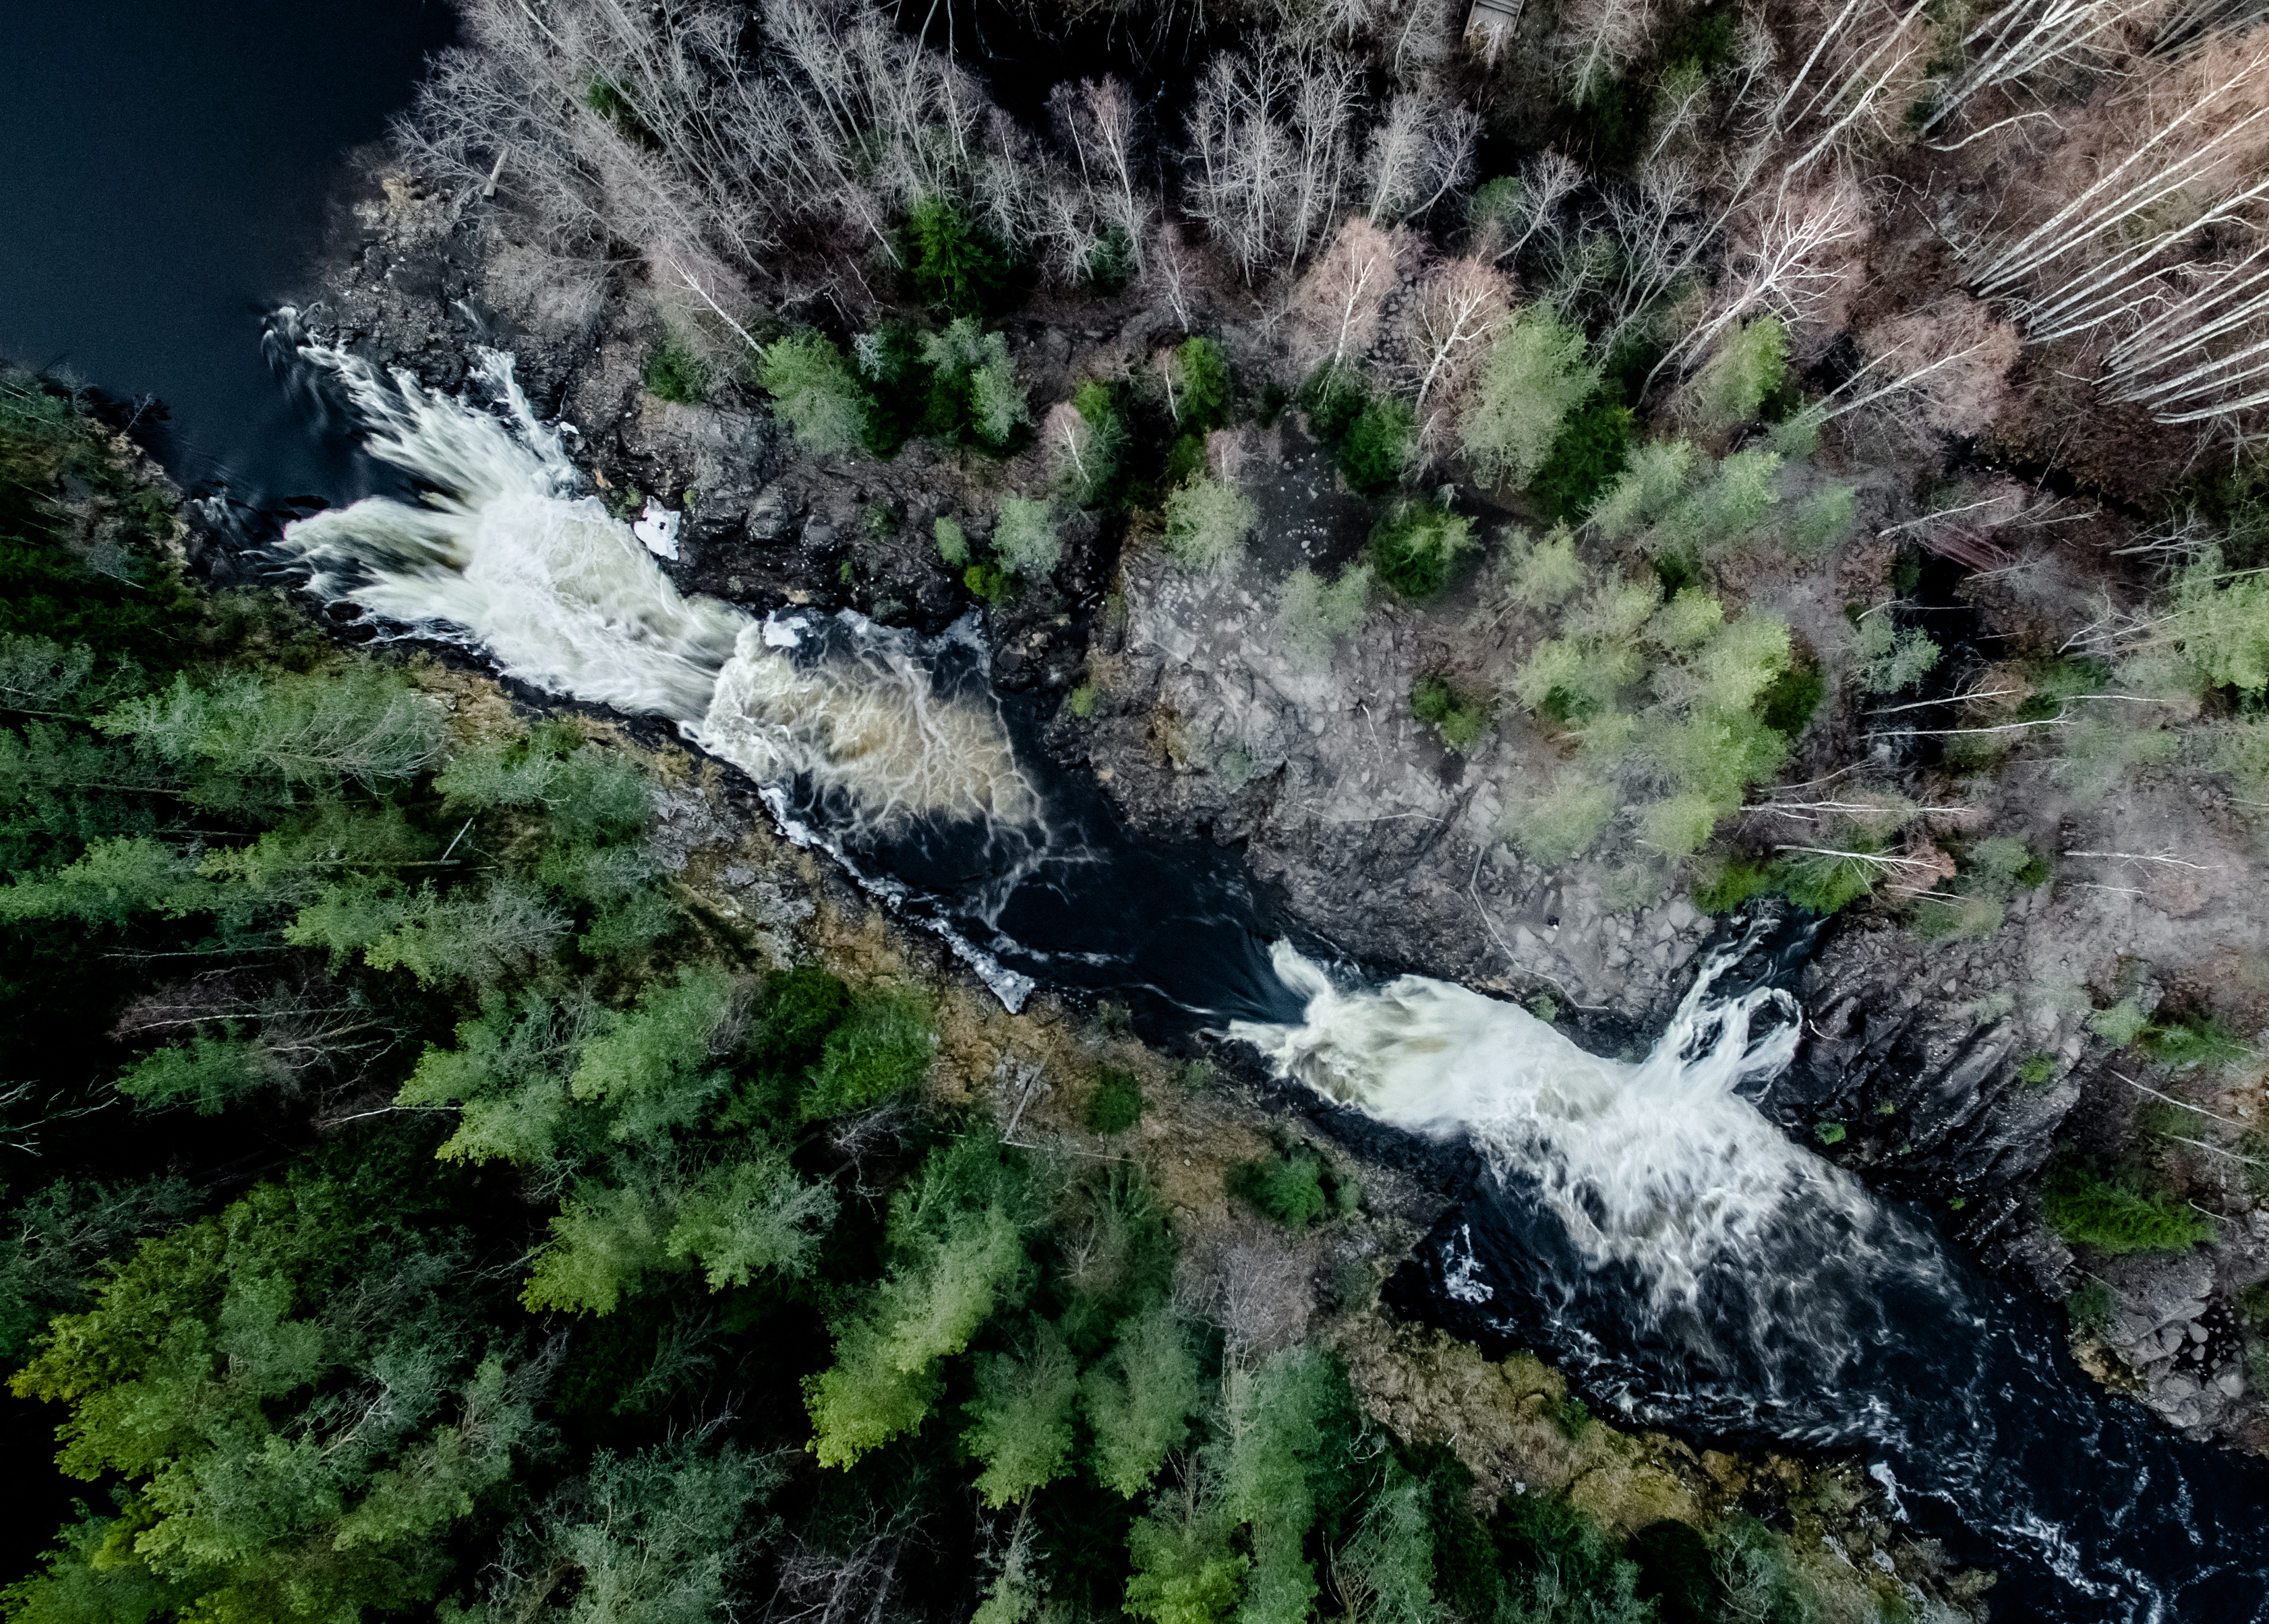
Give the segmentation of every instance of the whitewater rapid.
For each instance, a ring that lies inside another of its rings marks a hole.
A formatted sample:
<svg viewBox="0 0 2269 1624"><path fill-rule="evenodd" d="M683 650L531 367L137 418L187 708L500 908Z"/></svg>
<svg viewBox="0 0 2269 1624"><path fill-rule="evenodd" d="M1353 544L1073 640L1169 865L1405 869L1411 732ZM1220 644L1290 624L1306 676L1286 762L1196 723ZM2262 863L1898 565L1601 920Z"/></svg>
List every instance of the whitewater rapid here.
<svg viewBox="0 0 2269 1624"><path fill-rule="evenodd" d="M866 833L928 817L1029 825L1040 809L996 710L986 698L937 688L934 642L854 615L776 614L762 621L718 599L681 594L625 523L588 493L559 429L536 417L504 352L479 351L470 380L491 397L485 408L425 388L407 373L386 378L356 358L310 343L299 355L336 380L365 428L369 453L410 473L426 491L419 505L376 496L287 525L282 548L311 572L310 589L331 602L351 602L420 636L481 647L506 674L550 692L675 721L692 741L769 785L801 778L837 801L847 823ZM967 627L948 636L974 646Z"/></svg>
<svg viewBox="0 0 2269 1624"><path fill-rule="evenodd" d="M1401 1128L1435 1138L1465 1137L1498 1176L1528 1180L1593 1267L1626 1264L1646 1281L1659 1305L1696 1299L1711 1272L1790 1248L1796 1235L1813 1270L1881 1266L1891 1240L1881 1207L1852 1177L1792 1141L1739 1091L1743 1083L1774 1077L1792 1059L1800 1035L1793 998L1770 985L1725 998L1717 985L1739 952L1721 949L1704 964L1652 1052L1636 1064L1593 1055L1529 1011L1452 984L1409 974L1382 985L1343 987L1285 942L1273 953L1278 976L1306 999L1298 1023L1233 1022L1230 1034L1257 1047L1277 1072Z"/></svg>

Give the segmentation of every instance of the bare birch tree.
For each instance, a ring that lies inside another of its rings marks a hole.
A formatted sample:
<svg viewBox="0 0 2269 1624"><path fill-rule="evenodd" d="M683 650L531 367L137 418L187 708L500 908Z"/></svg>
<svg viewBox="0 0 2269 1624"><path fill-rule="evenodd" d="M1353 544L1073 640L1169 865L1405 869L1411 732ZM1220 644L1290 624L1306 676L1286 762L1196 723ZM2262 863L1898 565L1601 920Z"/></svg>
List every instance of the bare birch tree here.
<svg viewBox="0 0 2269 1624"><path fill-rule="evenodd" d="M1338 366L1360 361L1378 338L1386 301L1401 277L1409 243L1401 233L1385 233L1360 216L1349 218L1327 252L1319 258L1294 292L1294 357L1304 370L1324 365Z"/></svg>
<svg viewBox="0 0 2269 1624"><path fill-rule="evenodd" d="M1775 314L1792 330L1821 325L1855 278L1855 253L1866 230L1865 210L1854 188L1845 182L1800 190L1756 195L1736 225L1726 278L1705 318L1670 347L1652 373L1705 355L1721 335L1742 319L1760 311Z"/></svg>
<svg viewBox="0 0 2269 1624"><path fill-rule="evenodd" d="M1281 259L1297 266L1344 210L1353 165L1360 100L1353 66L1333 56L1290 66L1268 57L1223 53L1207 65L1189 115L1188 210L1227 250L1247 280Z"/></svg>
<svg viewBox="0 0 2269 1624"><path fill-rule="evenodd" d="M1573 0L1563 11L1555 45L1562 62L1562 75L1572 102L1585 105L1644 51L1656 20L1652 0Z"/></svg>
<svg viewBox="0 0 2269 1624"><path fill-rule="evenodd" d="M1466 256L1437 266L1417 286L1404 339L1405 364L1415 384L1415 396L1422 447L1440 444L1449 432L1475 366L1511 315L1511 286L1509 278L1481 260Z"/></svg>
<svg viewBox="0 0 2269 1624"><path fill-rule="evenodd" d="M1127 86L1112 76L1058 85L1051 93L1050 107L1063 141L1070 149L1096 217L1124 233L1138 273L1142 270L1147 228L1155 205L1137 184L1137 104Z"/></svg>
<svg viewBox="0 0 2269 1624"><path fill-rule="evenodd" d="M1392 225L1424 214L1450 192L1470 183L1481 118L1467 108L1445 106L1423 93L1406 92L1393 99L1386 119L1372 129L1364 164L1369 218L1375 225Z"/></svg>

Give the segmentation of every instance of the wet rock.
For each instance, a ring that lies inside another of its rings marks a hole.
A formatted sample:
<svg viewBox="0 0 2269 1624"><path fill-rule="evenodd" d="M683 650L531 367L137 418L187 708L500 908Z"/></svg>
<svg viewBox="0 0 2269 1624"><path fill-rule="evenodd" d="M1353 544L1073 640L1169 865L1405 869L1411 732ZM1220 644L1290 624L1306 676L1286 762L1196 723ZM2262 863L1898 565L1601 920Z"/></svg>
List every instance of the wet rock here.
<svg viewBox="0 0 2269 1624"><path fill-rule="evenodd" d="M766 544L777 543L788 537L796 513L802 505L777 485L767 485L758 494L750 507L746 522L747 532L752 541Z"/></svg>

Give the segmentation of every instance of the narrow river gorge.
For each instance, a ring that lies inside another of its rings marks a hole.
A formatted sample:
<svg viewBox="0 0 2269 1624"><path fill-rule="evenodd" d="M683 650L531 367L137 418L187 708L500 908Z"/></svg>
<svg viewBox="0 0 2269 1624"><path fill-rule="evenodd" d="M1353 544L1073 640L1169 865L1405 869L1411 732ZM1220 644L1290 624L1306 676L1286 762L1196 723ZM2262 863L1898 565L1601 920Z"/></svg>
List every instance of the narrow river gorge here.
<svg viewBox="0 0 2269 1624"><path fill-rule="evenodd" d="M1357 895L1359 867L1255 830L1285 812L1246 785L1326 760L1380 719L1291 663L1236 668L1246 578L1192 572L1149 595L1129 592L1121 557L1154 542L1122 517L1065 520L1068 572L1046 614L988 597L979 570L914 540L942 587L882 579L840 513L883 514L872 526L927 532L898 488L807 458L790 482L787 436L752 386L728 410L673 404L645 440L587 408L654 391L645 327L625 338L611 317L528 336L456 268L409 296L432 321L419 347L369 330L396 294L371 223L480 208L477 187L374 191L341 152L410 98L414 63L447 33L436 8L373 9L360 25L395 44L355 106L314 122L248 95L226 115L174 86L182 108L265 134L292 197L249 199L254 182L213 181L215 208L244 254L209 243L175 275L108 288L100 307L52 273L0 280L0 348L39 364L56 355L94 372L93 382L189 496L195 571L209 582L283 587L339 642L376 651L444 650L534 705L631 719L743 777L782 838L818 856L898 920L937 940L1010 1013L1053 993L1078 1010L1130 1010L1134 1030L1163 1050L1231 1052L1311 1118L1364 1121L1467 1171L1383 1288L1404 1322L1437 1327L1498 1359L1531 1351L1563 1371L1601 1413L1695 1448L1778 1451L1855 1465L1903 1526L1997 1575L1991 1617L2057 1624L2269 1621L2269 1470L2202 1421L2185 1429L2081 1369L2064 1313L2027 1280L2010 1236L2037 1223L1957 1220L1971 1198L2015 1211L2125 1006L2075 971L2059 1005L1904 968L1881 941L1788 900L1736 897L1710 919L1681 898L1689 872L1642 852L1622 874L1639 874L1638 904L1608 897L1611 881L1539 879L1550 867L1465 849L1412 858L1408 896ZM1268 428L1218 429L1193 455L1234 491L1238 468L1262 508L1252 543L1268 571L1356 569L1356 500L1277 388ZM2000 554L1934 551L1913 567L1883 660L1929 630L1951 651L1940 675L1865 687L1859 705L1958 706L1984 690L1972 601L1946 584ZM2120 884L2074 884L2140 899L2149 886L2238 868L2088 833L2059 811L2060 862L2121 858ZM1464 838L1492 820L1475 810L1471 757L1430 743L1407 766L1411 812ZM1836 835L1918 890L1955 873L1930 836ZM1563 691L1530 706L1519 738L1558 773L1589 741ZM1937 742L1839 734L1844 771L1938 771ZM1068 744L1104 669L1153 671L1151 696ZM2256 872L2148 926L2178 938L2184 919L2260 921ZM1791 620L1866 636L1837 588L1792 589ZM149 92L124 74L55 117L97 123ZM1039 39L992 8L967 8L966 28L1047 61ZM1054 379L1059 327L1019 339L1018 364ZM1455 666L1419 630L1391 655L1424 675ZM1884 1155L1860 1161L1825 1153L1895 1115ZM137 371L134 345L171 322L183 334L163 367ZM183 228L122 192L117 212L152 237ZM701 253L654 250L708 306ZM2133 1002L2149 954L2101 953ZM1980 1126L1988 1073L2019 1128ZM1121 66L1118 38L1083 37L1082 63ZM48 154L48 191L89 182L69 158ZM650 504L625 506L622 467L652 472ZM183 62L181 77L219 72L225 39ZM1921 1037L1836 1046L1875 1021ZM2102 945L2095 923L2062 931L2074 961ZM1655 559L1665 603L1683 602L1681 568ZM335 18L319 56L368 43ZM174 396L162 427L135 398L145 389ZM95 48L57 24L47 55ZM1664 669L1718 632L1664 643ZM2038 1064L2032 1093L2007 1086L2007 1074ZM1785 626L1775 676L1820 655L1790 656ZM2031 904L2004 880L1993 909ZM1398 712L1417 691L1394 666Z"/></svg>
<svg viewBox="0 0 2269 1624"><path fill-rule="evenodd" d="M557 429L535 418L503 353L478 358L469 399L444 398L329 351L301 350L295 363L337 383L368 430L368 449L411 477L422 500L375 497L289 524L277 551L324 599L368 610L388 634L463 643L534 689L665 720L757 781L784 830L824 849L944 938L1013 1007L1040 982L1131 1002L1161 1030L1213 1028L1260 1051L1276 1073L1410 1133L1471 1142L1487 1172L1389 1288L1404 1310L1490 1347L1541 1350L1630 1417L1696 1436L1860 1455L1911 1517L2001 1573L1994 1601L2021 1618L2152 1620L2250 1616L2269 1579L2269 1536L2249 1513L2261 1469L2182 1441L2085 1377L2042 1310L1977 1273L1932 1224L1792 1142L1749 1102L1795 1055L1797 1004L1783 989L1800 945L1739 993L1727 982L1763 926L1711 956L1643 1062L1596 1058L1519 1006L1415 974L1380 983L1352 962L1328 971L1266 932L1252 882L1216 851L1141 841L1023 766L969 627L928 641L849 616L779 611L764 619L676 590L641 541L587 494Z"/></svg>

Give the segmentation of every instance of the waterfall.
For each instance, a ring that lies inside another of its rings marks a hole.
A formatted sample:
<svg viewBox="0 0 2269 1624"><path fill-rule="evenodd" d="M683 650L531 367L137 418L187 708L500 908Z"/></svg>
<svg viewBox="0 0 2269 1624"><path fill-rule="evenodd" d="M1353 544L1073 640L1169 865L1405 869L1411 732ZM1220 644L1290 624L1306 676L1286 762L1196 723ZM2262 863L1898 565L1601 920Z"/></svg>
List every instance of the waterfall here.
<svg viewBox="0 0 2269 1624"><path fill-rule="evenodd" d="M1594 1057L1526 1010L1452 984L1408 974L1382 986L1344 989L1286 943L1273 949L1278 976L1308 1000L1296 1024L1232 1023L1230 1034L1258 1047L1277 1072L1401 1128L1437 1138L1463 1135L1499 1182L1520 1185L1556 1217L1588 1270L1620 1267L1637 1281L1653 1332L1677 1341L1694 1362L1741 1373L1751 1391L1789 1392L1837 1377L1874 1333L1866 1307L1887 1274L1923 1283L1938 1271L1936 1246L1911 1221L1880 1205L1854 1177L1789 1139L1738 1091L1742 1082L1775 1074L1792 1059L1800 1034L1793 999L1770 986L1725 998L1716 985L1739 953L1722 950L1705 963L1653 1051L1637 1063ZM1469 1259L1453 1265L1469 1292L1487 1289Z"/></svg>
<svg viewBox="0 0 2269 1624"><path fill-rule="evenodd" d="M716 599L682 594L631 531L594 496L574 494L583 483L558 429L539 421L514 377L509 354L479 351L471 382L491 398L488 409L423 388L407 373L389 379L342 351L306 343L299 355L343 388L373 455L405 469L427 489L421 506L376 496L287 526L283 550L312 572L311 590L331 602L349 602L421 635L484 649L505 673L552 693L675 720L688 737L768 785L800 779L834 805L839 833L857 838L928 818L1024 826L1038 819L1039 805L989 697L935 682L935 648L909 631L877 626L858 615L756 617Z"/></svg>
<svg viewBox="0 0 2269 1624"><path fill-rule="evenodd" d="M1527 1177L1595 1266L1616 1261L1636 1266L1662 1298L1694 1296L1704 1271L1727 1259L1752 1257L1763 1238L1792 1224L1860 1233L1872 1227L1875 1205L1855 1179L1792 1142L1735 1089L1743 1080L1778 1072L1794 1054L1799 1029L1791 1018L1753 1038L1755 1018L1770 1008L1792 1016L1793 1000L1770 987L1720 1002L1711 991L1733 956L1722 953L1702 971L1655 1049L1637 1064L1594 1057L1528 1011L1452 984L1408 975L1381 987L1343 992L1287 943L1274 949L1280 976L1309 996L1304 1022L1286 1027L1236 1023L1231 1033L1257 1045L1279 1071L1400 1127L1435 1136L1465 1133L1498 1175Z"/></svg>

